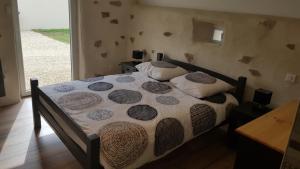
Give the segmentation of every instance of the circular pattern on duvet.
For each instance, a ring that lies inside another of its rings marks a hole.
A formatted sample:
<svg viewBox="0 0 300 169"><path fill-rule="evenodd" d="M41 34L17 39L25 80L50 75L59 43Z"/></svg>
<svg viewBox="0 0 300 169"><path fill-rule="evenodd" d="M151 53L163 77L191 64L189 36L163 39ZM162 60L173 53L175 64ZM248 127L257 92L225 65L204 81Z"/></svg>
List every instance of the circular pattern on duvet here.
<svg viewBox="0 0 300 169"><path fill-rule="evenodd" d="M131 76L120 76L122 77L118 77L116 80L117 82L122 83L128 83L136 81L135 80L135 78Z"/></svg>
<svg viewBox="0 0 300 169"><path fill-rule="evenodd" d="M205 98L204 100L214 103L219 104L224 104L226 101L226 95L222 93L221 93L219 94L218 94L211 96Z"/></svg>
<svg viewBox="0 0 300 169"><path fill-rule="evenodd" d="M64 108L66 108L72 110L82 110L96 105L101 103L102 99L99 95L93 93L85 92L75 92L63 96L58 99L57 102L58 104Z"/></svg>
<svg viewBox="0 0 300 169"><path fill-rule="evenodd" d="M208 105L204 104L194 104L190 109L191 118L192 122L193 131L193 135L196 136L215 127L217 115L214 109Z"/></svg>
<svg viewBox="0 0 300 169"><path fill-rule="evenodd" d="M105 161L113 168L124 168L129 165L135 162L144 152L148 144L148 136L146 130L141 126L133 123L125 122L115 122L109 124L105 126L100 130L101 152Z"/></svg>
<svg viewBox="0 0 300 169"><path fill-rule="evenodd" d="M79 81L88 82L95 82L101 80L105 79L104 78L104 76L98 76L100 77L95 77L82 80Z"/></svg>
<svg viewBox="0 0 300 169"><path fill-rule="evenodd" d="M100 109L102 110L98 110L88 113L87 116L88 118L93 120L98 121L105 120L111 118L113 116L113 112L108 110L106 110Z"/></svg>
<svg viewBox="0 0 300 169"><path fill-rule="evenodd" d="M159 156L164 154L165 152L174 148L182 143L183 143L184 137L184 129L180 122L176 119L174 118L168 118L161 120L156 127L155 138L155 143L154 152L155 156Z"/></svg>
<svg viewBox="0 0 300 169"><path fill-rule="evenodd" d="M184 77L188 80L196 83L211 84L216 83L217 79L205 73L199 72L193 72L195 73L190 73Z"/></svg>
<svg viewBox="0 0 300 169"><path fill-rule="evenodd" d="M149 81L144 83L143 82L142 87L143 89L151 93L158 94L165 94L171 92L172 88L169 86L165 84L159 82Z"/></svg>
<svg viewBox="0 0 300 169"><path fill-rule="evenodd" d="M151 62L151 65L155 67L162 68L176 68L177 66L173 64L167 62L161 61L154 61L156 62Z"/></svg>
<svg viewBox="0 0 300 169"><path fill-rule="evenodd" d="M157 98L156 96L156 101L161 104L166 105L176 105L180 103L178 99L172 96L158 96Z"/></svg>
<svg viewBox="0 0 300 169"><path fill-rule="evenodd" d="M127 114L132 118L143 121L148 121L154 119L157 115L158 114L156 109L148 105L138 105L134 106L128 109Z"/></svg>
<svg viewBox="0 0 300 169"><path fill-rule="evenodd" d="M89 89L95 91L106 91L111 89L112 87L113 89L113 85L109 83L105 82L96 82L98 83L94 83L88 86Z"/></svg>
<svg viewBox="0 0 300 169"><path fill-rule="evenodd" d="M140 92L136 91L122 89L120 90L116 90L110 93L108 96L109 99L119 104L133 104L141 101L142 98L142 94Z"/></svg>
<svg viewBox="0 0 300 169"><path fill-rule="evenodd" d="M74 90L76 88L74 86L68 85L59 85L55 87L54 86L54 90L56 90L58 92L69 92Z"/></svg>

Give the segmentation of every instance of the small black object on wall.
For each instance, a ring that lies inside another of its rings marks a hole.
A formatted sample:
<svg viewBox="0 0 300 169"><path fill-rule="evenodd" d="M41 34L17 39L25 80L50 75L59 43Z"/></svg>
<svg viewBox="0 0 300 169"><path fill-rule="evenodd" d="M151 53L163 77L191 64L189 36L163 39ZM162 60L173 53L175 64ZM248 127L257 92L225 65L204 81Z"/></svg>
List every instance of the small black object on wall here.
<svg viewBox="0 0 300 169"><path fill-rule="evenodd" d="M5 93L4 82L4 74L3 73L1 59L0 62L0 97L2 97L6 95Z"/></svg>
<svg viewBox="0 0 300 169"><path fill-rule="evenodd" d="M162 53L157 53L157 61L162 61L164 57L164 54Z"/></svg>
<svg viewBox="0 0 300 169"><path fill-rule="evenodd" d="M254 102L262 106L266 106L266 105L270 104L272 96L272 92L268 90L262 89L256 89L255 92L254 99L253 97L253 102Z"/></svg>

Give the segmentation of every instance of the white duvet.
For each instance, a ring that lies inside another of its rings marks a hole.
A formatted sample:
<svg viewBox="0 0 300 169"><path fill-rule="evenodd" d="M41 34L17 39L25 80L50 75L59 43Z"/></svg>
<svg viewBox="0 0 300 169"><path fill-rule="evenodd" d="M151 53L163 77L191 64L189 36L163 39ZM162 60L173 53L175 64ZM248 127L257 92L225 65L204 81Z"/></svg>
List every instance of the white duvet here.
<svg viewBox="0 0 300 169"><path fill-rule="evenodd" d="M102 78L90 79L83 81L75 81L42 87L42 90L67 113L71 116L78 125L88 134L99 134L101 142L100 162L106 169L119 168L137 168L147 163L163 157L186 142L201 134L210 130L225 120L228 111L232 105L238 104L235 98L229 94L224 94L225 100L220 103L215 103L201 100L185 94L168 83L159 83L154 80L149 78L143 73L135 73L128 75L113 75Z"/></svg>

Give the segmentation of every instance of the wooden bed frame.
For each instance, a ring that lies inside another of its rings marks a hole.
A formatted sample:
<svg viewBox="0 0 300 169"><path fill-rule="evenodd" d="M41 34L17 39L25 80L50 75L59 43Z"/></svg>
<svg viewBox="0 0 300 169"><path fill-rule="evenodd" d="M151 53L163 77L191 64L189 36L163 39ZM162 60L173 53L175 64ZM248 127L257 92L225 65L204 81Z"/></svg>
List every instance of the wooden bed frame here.
<svg viewBox="0 0 300 169"><path fill-rule="evenodd" d="M65 113L38 87L38 79L31 79L32 106L33 110L33 118L35 131L41 129L41 121L40 116L43 116L44 118L52 128L57 135L74 156L80 163L85 169L99 169L103 168L100 164L100 140L99 136L95 134L91 135L86 135L80 127L73 121L69 115ZM247 78L243 77L240 77L236 80L216 72L190 64L175 60L166 57L162 60L180 66L189 71L201 71L211 75L228 83L236 87L236 89L233 94L241 104L243 99ZM85 145L87 150L84 150L73 140L51 114L50 110L45 107L41 102L41 97L55 112L68 126Z"/></svg>

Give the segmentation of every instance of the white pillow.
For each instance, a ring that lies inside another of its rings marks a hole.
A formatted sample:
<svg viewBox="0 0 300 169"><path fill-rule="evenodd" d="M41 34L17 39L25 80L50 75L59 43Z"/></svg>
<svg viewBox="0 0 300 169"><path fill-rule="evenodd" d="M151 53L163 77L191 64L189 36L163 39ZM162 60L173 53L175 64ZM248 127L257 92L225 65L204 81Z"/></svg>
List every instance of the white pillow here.
<svg viewBox="0 0 300 169"><path fill-rule="evenodd" d="M187 74L171 79L171 81L170 82L179 89L185 93L194 97L199 98L203 98L208 97L221 92L225 92L228 91L234 87L231 85L221 80L202 72L195 72Z"/></svg>
<svg viewBox="0 0 300 169"><path fill-rule="evenodd" d="M176 65L171 64L171 63L160 61L155 61L157 62L152 62L150 63L150 67L148 72L148 76L152 78L160 81L164 81L172 79L172 78L180 76L185 74L188 73L186 70Z"/></svg>
<svg viewBox="0 0 300 169"><path fill-rule="evenodd" d="M140 72L148 73L151 66L151 63L149 62L144 62L142 63L141 63L135 66L138 70Z"/></svg>

